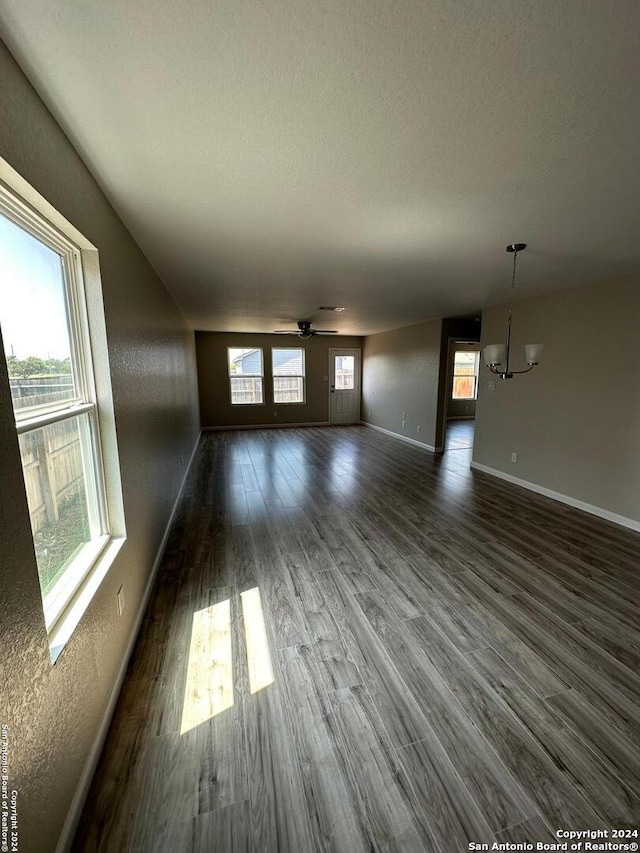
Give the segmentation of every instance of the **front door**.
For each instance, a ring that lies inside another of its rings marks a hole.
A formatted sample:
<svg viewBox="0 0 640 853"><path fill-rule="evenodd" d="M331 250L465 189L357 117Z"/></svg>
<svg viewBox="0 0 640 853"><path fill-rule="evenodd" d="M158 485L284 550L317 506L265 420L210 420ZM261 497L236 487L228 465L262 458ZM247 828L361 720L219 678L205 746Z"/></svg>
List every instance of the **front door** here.
<svg viewBox="0 0 640 853"><path fill-rule="evenodd" d="M359 349L341 349L333 348L329 350L330 366L330 424L347 424L360 422L360 379L361 373Z"/></svg>

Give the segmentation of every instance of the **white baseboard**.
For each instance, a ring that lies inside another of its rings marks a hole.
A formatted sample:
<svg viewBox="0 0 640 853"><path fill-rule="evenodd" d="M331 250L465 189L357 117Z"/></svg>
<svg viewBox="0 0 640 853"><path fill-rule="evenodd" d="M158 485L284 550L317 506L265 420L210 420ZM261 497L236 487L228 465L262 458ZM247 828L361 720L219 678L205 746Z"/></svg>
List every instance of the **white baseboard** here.
<svg viewBox="0 0 640 853"><path fill-rule="evenodd" d="M66 853L70 850L77 830L81 815L106 738L132 652L134 648L159 567L168 539L190 469L198 447L200 436L199 434L194 446L161 541L155 557L150 576L134 623L133 628L102 719L81 775L54 853Z"/></svg>
<svg viewBox="0 0 640 853"><path fill-rule="evenodd" d="M607 510L531 482L527 481L477 462L471 462L471 468L522 487L534 492L558 501L626 528L636 531L640 531L640 521L625 517Z"/></svg>
<svg viewBox="0 0 640 853"><path fill-rule="evenodd" d="M321 422L280 423L260 424L230 425L201 427L203 431L244 430L278 428L296 428L330 426L330 421L323 421Z"/></svg>
<svg viewBox="0 0 640 853"><path fill-rule="evenodd" d="M364 421L360 421L360 425L367 427L385 434L396 439L428 451L432 453L442 452L444 448L442 447L435 447L408 437Z"/></svg>

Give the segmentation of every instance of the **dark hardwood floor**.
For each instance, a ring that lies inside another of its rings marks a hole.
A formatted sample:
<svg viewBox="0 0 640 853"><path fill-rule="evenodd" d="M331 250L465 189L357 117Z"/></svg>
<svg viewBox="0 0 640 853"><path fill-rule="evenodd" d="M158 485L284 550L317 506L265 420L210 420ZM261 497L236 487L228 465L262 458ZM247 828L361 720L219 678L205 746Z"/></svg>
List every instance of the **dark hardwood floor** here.
<svg viewBox="0 0 640 853"><path fill-rule="evenodd" d="M451 450L471 450L473 445L475 426L475 420L471 419L466 419L462 420L449 420L446 425L445 440L444 448L445 452Z"/></svg>
<svg viewBox="0 0 640 853"><path fill-rule="evenodd" d="M460 447L437 457L360 426L210 433L202 437L74 846L75 851L200 851L282 853L385 851L466 852L471 841L553 841L557 829L630 829L640 824L640 637L637 600L640 535L468 469L470 452Z"/></svg>

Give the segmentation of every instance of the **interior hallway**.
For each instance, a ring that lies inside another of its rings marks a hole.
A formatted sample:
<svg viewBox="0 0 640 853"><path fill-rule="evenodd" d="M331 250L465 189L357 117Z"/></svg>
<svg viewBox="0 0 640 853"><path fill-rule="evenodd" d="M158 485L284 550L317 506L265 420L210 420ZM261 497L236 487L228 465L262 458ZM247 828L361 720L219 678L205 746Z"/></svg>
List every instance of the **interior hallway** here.
<svg viewBox="0 0 640 853"><path fill-rule="evenodd" d="M438 457L362 427L204 433L190 476L74 846L75 851L292 851L463 851L471 840L552 840L555 829L638 826L640 647L636 586L639 535L468 469L468 454L460 450ZM198 691L198 671L216 682L215 692ZM190 649L194 624L200 643ZM265 625L268 649L259 635Z"/></svg>
<svg viewBox="0 0 640 853"><path fill-rule="evenodd" d="M445 436L445 452L451 450L472 450L473 446L475 427L475 419L469 419L467 420L451 420L447 422ZM469 462L471 458L469 454Z"/></svg>

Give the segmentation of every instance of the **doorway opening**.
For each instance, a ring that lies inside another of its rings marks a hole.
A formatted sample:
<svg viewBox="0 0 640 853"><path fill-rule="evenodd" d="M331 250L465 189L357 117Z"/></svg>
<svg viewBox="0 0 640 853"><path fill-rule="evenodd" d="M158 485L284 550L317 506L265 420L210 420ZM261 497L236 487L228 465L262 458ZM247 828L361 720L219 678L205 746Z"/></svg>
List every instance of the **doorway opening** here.
<svg viewBox="0 0 640 853"><path fill-rule="evenodd" d="M449 339L447 370L447 388L445 418L444 450L471 450L473 446L480 363L480 343L476 340Z"/></svg>

